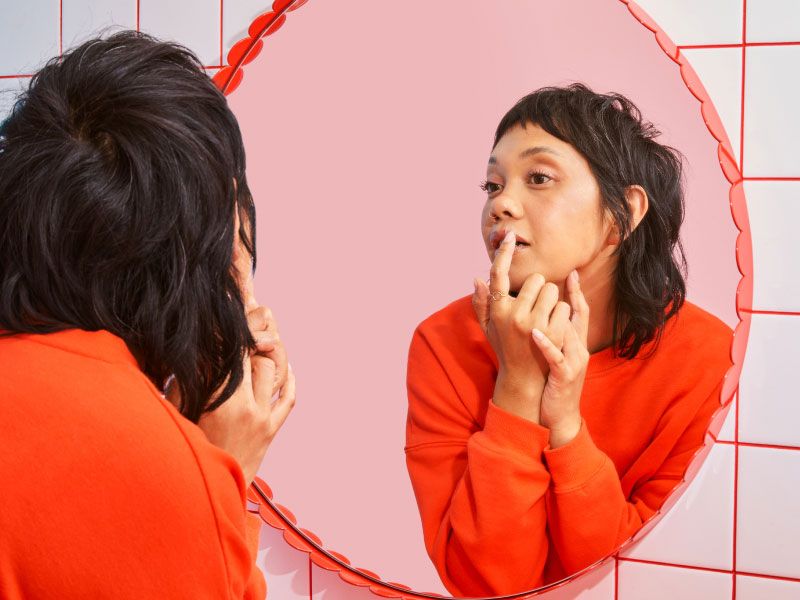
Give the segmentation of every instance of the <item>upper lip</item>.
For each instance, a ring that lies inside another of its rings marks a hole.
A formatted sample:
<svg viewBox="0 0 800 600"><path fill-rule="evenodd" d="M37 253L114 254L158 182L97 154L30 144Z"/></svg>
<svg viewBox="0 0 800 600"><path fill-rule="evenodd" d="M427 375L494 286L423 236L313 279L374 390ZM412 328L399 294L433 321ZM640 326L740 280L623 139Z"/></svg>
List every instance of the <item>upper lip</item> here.
<svg viewBox="0 0 800 600"><path fill-rule="evenodd" d="M499 228L491 231L489 238L489 242L493 249L497 250L510 229L506 228ZM522 243L530 245L528 241L515 232L516 243Z"/></svg>

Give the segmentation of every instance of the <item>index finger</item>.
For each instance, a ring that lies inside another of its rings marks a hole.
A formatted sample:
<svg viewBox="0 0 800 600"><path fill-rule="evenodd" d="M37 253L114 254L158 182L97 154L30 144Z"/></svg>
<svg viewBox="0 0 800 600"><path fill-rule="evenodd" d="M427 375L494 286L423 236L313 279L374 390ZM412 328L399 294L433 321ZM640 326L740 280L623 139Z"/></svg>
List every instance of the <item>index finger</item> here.
<svg viewBox="0 0 800 600"><path fill-rule="evenodd" d="M586 346L588 341L589 313L589 307L581 288L578 275L577 270L573 270L568 277L566 284L570 302L573 312L571 320L581 342Z"/></svg>
<svg viewBox="0 0 800 600"><path fill-rule="evenodd" d="M490 279L489 288L492 293L499 292L502 294L508 294L510 286L509 272L515 248L516 237L513 231L509 231L496 251L490 273Z"/></svg>

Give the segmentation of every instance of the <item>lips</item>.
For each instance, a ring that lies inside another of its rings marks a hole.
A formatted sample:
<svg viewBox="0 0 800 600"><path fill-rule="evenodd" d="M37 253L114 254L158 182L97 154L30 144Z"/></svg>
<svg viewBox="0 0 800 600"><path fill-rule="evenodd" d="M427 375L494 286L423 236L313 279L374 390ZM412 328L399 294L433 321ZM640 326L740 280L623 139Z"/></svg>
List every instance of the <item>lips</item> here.
<svg viewBox="0 0 800 600"><path fill-rule="evenodd" d="M497 250L510 229L499 228L501 229L492 230L489 236L489 243L494 250ZM515 232L516 242L516 246L529 246L530 244L528 241Z"/></svg>

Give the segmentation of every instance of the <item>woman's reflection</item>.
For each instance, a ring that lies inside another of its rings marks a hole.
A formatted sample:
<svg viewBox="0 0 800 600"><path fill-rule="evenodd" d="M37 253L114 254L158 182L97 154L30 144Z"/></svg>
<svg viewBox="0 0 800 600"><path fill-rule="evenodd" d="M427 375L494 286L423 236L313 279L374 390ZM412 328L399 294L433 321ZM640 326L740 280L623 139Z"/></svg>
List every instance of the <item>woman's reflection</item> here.
<svg viewBox="0 0 800 600"><path fill-rule="evenodd" d="M424 320L413 334L408 363L407 465L420 511L426 548L446 586L455 595L496 595L529 590L575 572L613 552L658 510L703 442L711 416L719 406L722 379L730 363L731 330L722 321L685 300L685 263L678 235L684 213L680 155L655 140L660 133L621 94L598 94L581 84L561 88L543 88L521 99L500 121L488 163L481 231L492 263L490 282L476 281L474 296L461 298Z"/></svg>

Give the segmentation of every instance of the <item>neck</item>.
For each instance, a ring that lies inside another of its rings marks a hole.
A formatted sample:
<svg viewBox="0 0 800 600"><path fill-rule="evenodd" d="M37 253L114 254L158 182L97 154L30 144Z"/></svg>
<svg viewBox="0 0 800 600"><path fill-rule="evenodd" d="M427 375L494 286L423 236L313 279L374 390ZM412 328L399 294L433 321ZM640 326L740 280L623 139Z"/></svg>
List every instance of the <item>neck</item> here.
<svg viewBox="0 0 800 600"><path fill-rule="evenodd" d="M590 309L587 345L590 354L598 352L610 346L613 340L613 330L614 314L616 305L614 291L614 277L616 261L609 258L605 260L587 265L579 270L581 288Z"/></svg>

